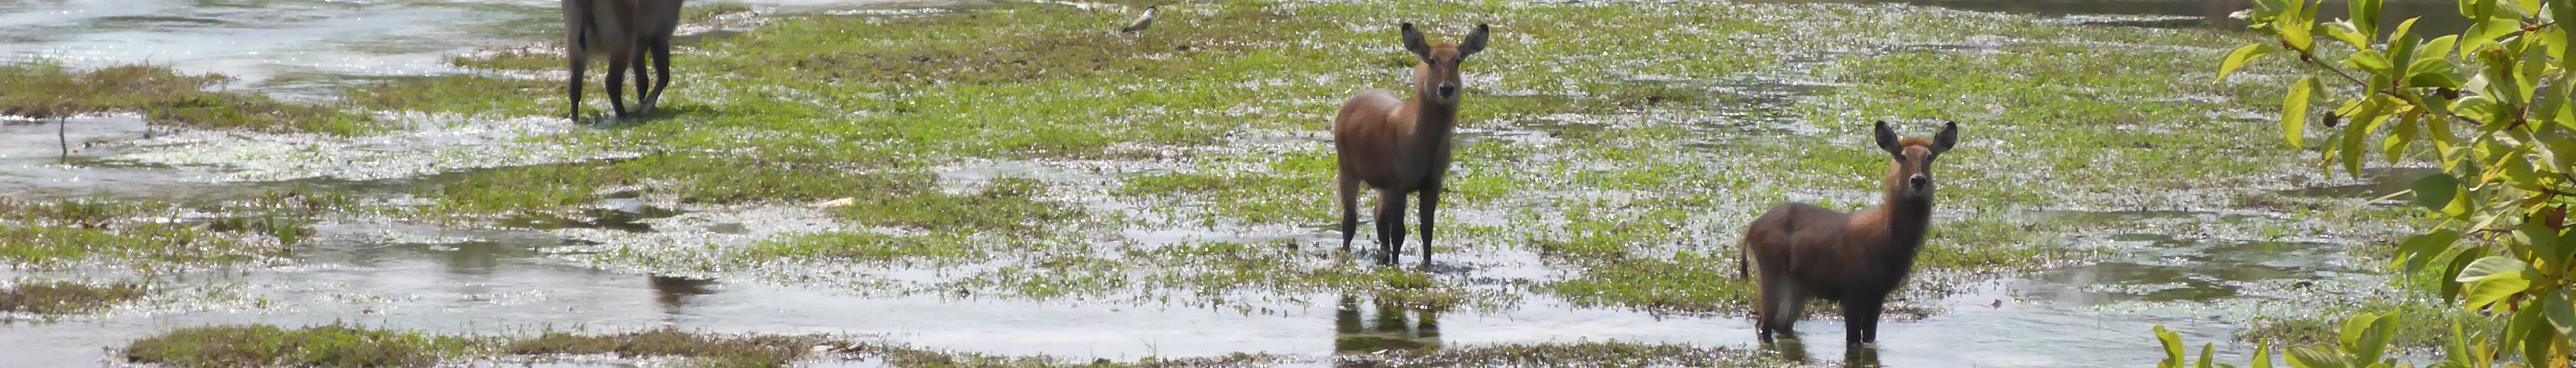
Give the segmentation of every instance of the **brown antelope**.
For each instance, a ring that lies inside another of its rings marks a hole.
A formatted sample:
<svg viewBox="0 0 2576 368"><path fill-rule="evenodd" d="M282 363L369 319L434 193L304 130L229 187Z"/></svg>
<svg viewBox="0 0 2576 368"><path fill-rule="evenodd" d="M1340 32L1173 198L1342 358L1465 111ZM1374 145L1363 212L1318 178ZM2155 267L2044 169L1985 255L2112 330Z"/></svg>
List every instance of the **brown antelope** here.
<svg viewBox="0 0 2576 368"><path fill-rule="evenodd" d="M1451 162L1451 138L1463 88L1459 68L1465 58L1482 50L1486 44L1489 27L1481 23L1459 44L1429 44L1412 23L1402 23L1402 44L1421 61L1414 70L1414 99L1398 100L1390 90L1374 89L1359 92L1344 105L1335 119L1333 131L1338 164L1339 203L1343 213L1340 229L1344 233L1343 250L1348 251L1357 226L1356 198L1363 183L1379 191L1375 217L1380 241L1380 263L1397 264L1405 232L1403 218L1408 193L1421 193L1420 220L1424 268L1429 268L1434 221L1443 180Z"/></svg>
<svg viewBox="0 0 2576 368"><path fill-rule="evenodd" d="M615 117L622 119L632 114L648 113L656 106L659 96L670 80L669 57L671 38L678 22L683 0L563 0L563 7L567 37L566 52L570 74L568 90L571 119L579 122L584 73L591 55L606 55L609 67L606 83ZM624 76L631 65L636 81L638 107L630 112L622 100ZM648 55L659 78L648 77L646 67Z"/></svg>
<svg viewBox="0 0 2576 368"><path fill-rule="evenodd" d="M1802 315L1808 298L1839 301L1846 322L1846 345L1857 346L1875 342L1877 323L1887 296L1905 280L1928 228L1936 188L1930 165L1943 153L1955 146L1958 125L1949 122L1931 141L1917 137L1900 140L1884 121L1875 124L1875 144L1893 156L1882 183L1886 191L1881 206L1846 214L1804 203L1784 203L1771 209L1749 225L1742 240L1739 256L1739 276L1746 274L1744 257L1749 256L1760 271L1756 323L1760 342L1772 343L1774 331L1793 335L1792 326Z"/></svg>

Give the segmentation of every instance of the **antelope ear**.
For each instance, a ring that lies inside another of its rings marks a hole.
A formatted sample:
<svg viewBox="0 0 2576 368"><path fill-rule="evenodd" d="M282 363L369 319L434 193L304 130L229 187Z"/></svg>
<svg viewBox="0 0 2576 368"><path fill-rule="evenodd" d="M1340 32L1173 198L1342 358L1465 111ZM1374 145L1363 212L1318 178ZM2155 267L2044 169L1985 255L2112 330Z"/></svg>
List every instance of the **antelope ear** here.
<svg viewBox="0 0 2576 368"><path fill-rule="evenodd" d="M1407 50L1415 54L1419 58L1426 60L1429 58L1430 46L1424 39L1425 38L1411 22L1401 23L1402 40Z"/></svg>
<svg viewBox="0 0 2576 368"><path fill-rule="evenodd" d="M1957 140L1958 127L1955 121L1947 122L1942 130L1936 136L1934 140L1934 146L1930 148L1934 154L1939 154L1953 148Z"/></svg>
<svg viewBox="0 0 2576 368"><path fill-rule="evenodd" d="M1874 130L1875 139L1878 146L1884 150L1897 155L1903 155L1903 149L1899 144L1899 138L1896 134L1885 121L1877 121Z"/></svg>
<svg viewBox="0 0 2576 368"><path fill-rule="evenodd" d="M1486 46L1489 34L1489 26L1486 24L1478 24L1477 28L1467 37L1459 47L1460 55L1461 59L1479 52Z"/></svg>

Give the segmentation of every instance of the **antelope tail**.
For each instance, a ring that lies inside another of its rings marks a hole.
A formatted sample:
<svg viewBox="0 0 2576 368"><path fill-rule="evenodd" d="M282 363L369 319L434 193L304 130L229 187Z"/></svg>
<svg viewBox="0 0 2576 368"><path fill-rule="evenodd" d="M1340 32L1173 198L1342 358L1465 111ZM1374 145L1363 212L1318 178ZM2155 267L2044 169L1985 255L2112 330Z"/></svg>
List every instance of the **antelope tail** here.
<svg viewBox="0 0 2576 368"><path fill-rule="evenodd" d="M1749 250L1741 244L1739 244L1739 251L1737 255L1738 264L1739 278L1749 278L1749 269L1746 254Z"/></svg>

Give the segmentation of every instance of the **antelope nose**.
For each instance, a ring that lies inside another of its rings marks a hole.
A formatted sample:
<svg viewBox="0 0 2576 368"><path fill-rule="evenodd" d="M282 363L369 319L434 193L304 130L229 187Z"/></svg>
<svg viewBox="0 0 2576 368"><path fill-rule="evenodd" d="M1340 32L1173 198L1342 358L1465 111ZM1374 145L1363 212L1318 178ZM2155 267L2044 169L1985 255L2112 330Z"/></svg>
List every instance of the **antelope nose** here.
<svg viewBox="0 0 2576 368"><path fill-rule="evenodd" d="M1436 91L1442 98L1448 98L1457 96L1458 86L1451 84L1443 84L1438 86Z"/></svg>
<svg viewBox="0 0 2576 368"><path fill-rule="evenodd" d="M1920 174L1916 174L1909 177L1909 183L1913 189L1922 189L1928 186L1931 180L1928 176Z"/></svg>

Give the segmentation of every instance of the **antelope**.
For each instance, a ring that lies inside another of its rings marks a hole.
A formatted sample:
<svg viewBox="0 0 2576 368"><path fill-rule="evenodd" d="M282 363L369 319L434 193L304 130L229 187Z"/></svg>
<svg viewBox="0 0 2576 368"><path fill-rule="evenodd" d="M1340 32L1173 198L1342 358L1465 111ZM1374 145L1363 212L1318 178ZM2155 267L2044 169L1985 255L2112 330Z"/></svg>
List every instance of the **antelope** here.
<svg viewBox="0 0 2576 368"><path fill-rule="evenodd" d="M1926 233L1933 204L1935 185L1931 169L1933 161L1957 143L1957 123L1947 123L1931 141L1916 137L1900 139L1883 120L1875 126L1876 145L1893 156L1882 182L1885 189L1883 205L1847 214L1804 203L1785 203L1773 207L1746 227L1739 254L1739 278L1747 274L1745 257L1750 256L1760 271L1756 312L1759 342L1772 344L1774 331L1796 336L1792 329L1810 298L1839 302L1844 315L1846 344L1856 348L1875 341L1877 326L1887 296L1906 279Z"/></svg>
<svg viewBox="0 0 2576 368"><path fill-rule="evenodd" d="M590 55L606 55L609 69L606 80L614 115L619 119L651 112L670 79L669 57L671 38L678 22L683 0L563 0L567 39L566 52L570 74L568 89L571 120L579 122L583 82ZM624 75L631 65L636 81L638 107L630 112L623 101ZM645 65L648 54L659 78L648 77Z"/></svg>
<svg viewBox="0 0 2576 368"><path fill-rule="evenodd" d="M1389 89L1362 90L1345 103L1332 124L1338 165L1338 196L1342 213L1343 251L1349 251L1357 225L1356 199L1362 183L1379 191L1375 218L1380 242L1380 262L1389 266L1397 263L1405 233L1403 218L1408 193L1421 193L1420 222L1423 250L1422 267L1429 268L1435 216L1444 178L1451 163L1451 140L1464 82L1459 73L1460 63L1486 46L1489 26L1481 23L1459 44L1429 44L1411 22L1400 24L1403 46L1420 60L1414 72L1414 99L1399 101Z"/></svg>

